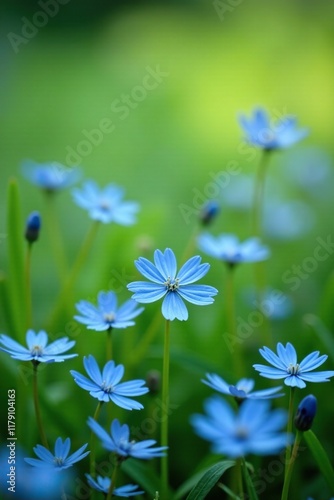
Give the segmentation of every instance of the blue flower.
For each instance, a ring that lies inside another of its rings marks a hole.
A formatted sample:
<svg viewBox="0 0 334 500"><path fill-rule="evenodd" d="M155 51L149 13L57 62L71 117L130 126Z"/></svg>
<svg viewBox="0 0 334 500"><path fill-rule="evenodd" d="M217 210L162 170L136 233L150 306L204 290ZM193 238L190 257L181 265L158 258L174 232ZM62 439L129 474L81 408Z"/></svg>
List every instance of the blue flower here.
<svg viewBox="0 0 334 500"><path fill-rule="evenodd" d="M5 347L0 347L0 350L4 351L10 354L13 359L17 359L23 361L33 361L38 363L45 362L45 363L60 362L77 356L77 354L69 354L65 355L61 354L71 349L75 345L75 341L68 341L68 337L61 338L47 345L48 340L48 336L45 331L41 330L38 334L32 330L28 330L26 336L26 341L28 348L21 345L6 335L0 335L0 343Z"/></svg>
<svg viewBox="0 0 334 500"><path fill-rule="evenodd" d="M298 142L308 135L308 129L296 129L296 117L288 116L280 120L274 125L271 124L267 113L263 108L258 108L253 111L253 116L249 119L242 115L239 118L239 122L245 134L245 139L251 144L259 147L267 151L278 149L286 148Z"/></svg>
<svg viewBox="0 0 334 500"><path fill-rule="evenodd" d="M241 457L249 454L262 455L275 454L284 448L290 439L286 433L281 432L287 421L287 412L281 409L270 411L269 402L249 399L243 402L236 414L227 402L218 396L214 396L205 401L204 405L207 415L194 414L190 419L196 434L212 443L212 451L233 458Z"/></svg>
<svg viewBox="0 0 334 500"><path fill-rule="evenodd" d="M238 381L235 385L231 385L225 382L219 375L215 374L206 374L208 380L202 380L202 382L215 390L224 394L234 396L237 400L244 399L267 399L271 398L280 397L284 394L276 394L282 387L273 388L264 390L252 391L254 386L254 380L244 378Z"/></svg>
<svg viewBox="0 0 334 500"><path fill-rule="evenodd" d="M220 210L220 205L214 200L209 200L208 202L204 203L200 211L199 215L199 219L202 224L206 226L210 224L216 217L219 214Z"/></svg>
<svg viewBox="0 0 334 500"><path fill-rule="evenodd" d="M110 435L91 417L89 417L88 424L91 429L98 437L101 441L103 447L109 451L116 453L120 458L124 459L131 457L145 460L163 456L165 455L165 451L168 447L151 447L156 444L156 440L144 440L140 442L135 442L134 440L130 440L130 433L129 426L125 424L121 425L117 418L113 420L110 427Z"/></svg>
<svg viewBox="0 0 334 500"><path fill-rule="evenodd" d="M114 222L118 224L126 226L136 223L136 214L139 209L138 203L131 201L123 201L124 192L123 189L113 184L109 184L104 189L99 189L98 185L93 180L87 180L84 184L82 189L74 188L72 192L75 203L82 208L88 211L90 218L105 223Z"/></svg>
<svg viewBox="0 0 334 500"><path fill-rule="evenodd" d="M308 395L301 401L298 407L294 420L295 427L299 430L304 431L309 430L312 426L313 421L316 414L317 408L317 399L312 395Z"/></svg>
<svg viewBox="0 0 334 500"><path fill-rule="evenodd" d="M88 329L92 329L96 331L103 331L112 328L125 328L136 324L131 320L139 315L143 310L143 308L137 308L137 303L131 299L125 302L121 307L117 308L117 296L113 291L105 292L101 291L98 295L98 305L97 307L87 301L83 300L76 304L76 308L80 312L82 316L73 316L78 321L86 325Z"/></svg>
<svg viewBox="0 0 334 500"><path fill-rule="evenodd" d="M261 244L259 238L249 238L241 244L234 234L222 234L216 237L206 233L199 236L198 241L198 247L204 252L209 255L225 262L229 265L233 265L244 262L255 262L264 260L268 258L270 254L269 249Z"/></svg>
<svg viewBox="0 0 334 500"><path fill-rule="evenodd" d="M32 161L26 161L22 166L22 171L24 175L29 181L48 192L54 192L71 186L79 180L80 172L77 168L68 168L56 162L45 163L39 164Z"/></svg>
<svg viewBox="0 0 334 500"><path fill-rule="evenodd" d="M203 306L213 303L212 296L219 292L211 286L205 285L192 285L192 283L203 277L209 270L209 264L201 264L201 257L197 256L191 258L183 265L178 273L176 259L174 253L171 249L167 248L163 254L159 249L154 252L154 266L150 261L145 258L141 257L135 262L136 267L142 275L154 283L142 281L133 282L127 285L128 289L135 293L132 298L141 303L148 303L156 301L163 297L162 312L163 316L168 320L172 320L176 319L183 320L188 320L188 312L182 298L194 304Z"/></svg>
<svg viewBox="0 0 334 500"><path fill-rule="evenodd" d="M70 438L65 438L64 443L59 436L55 442L54 453L53 455L48 449L41 445L38 445L33 448L35 453L40 459L30 458L23 459L30 465L41 468L52 468L58 471L69 468L75 463L81 460L89 454L90 451L84 452L88 444L87 443L81 447L75 452L72 455L68 456L70 449L71 442Z"/></svg>
<svg viewBox="0 0 334 500"><path fill-rule="evenodd" d="M41 218L39 212L35 211L28 216L26 223L25 234L25 236L26 240L30 243L31 243L35 242L38 238L41 225Z"/></svg>
<svg viewBox="0 0 334 500"><path fill-rule="evenodd" d="M106 477L97 476L96 480L92 478L89 474L85 474L89 485L96 490L101 492L107 494L110 488L111 480L110 478ZM113 496L124 497L129 497L144 494L144 491L138 491L139 485L128 484L114 489L113 492Z"/></svg>
<svg viewBox="0 0 334 500"><path fill-rule="evenodd" d="M288 342L285 347L280 343L277 344L277 356L273 351L266 347L259 350L264 359L274 367L254 363L253 367L260 372L261 376L272 379L284 379L284 383L288 386L302 388L306 387L305 381L318 383L330 381L327 378L334 376L334 371L326 371L311 373L310 372L317 368L325 362L328 357L326 354L319 357L319 351L314 351L307 356L298 364L296 351L292 344Z"/></svg>
<svg viewBox="0 0 334 500"><path fill-rule="evenodd" d="M145 380L135 380L119 383L124 374L124 365L115 365L115 361L108 361L101 372L95 358L91 355L84 357L83 363L87 373L91 380L74 370L70 371L76 383L82 388L89 391L90 395L100 401L107 402L111 401L122 408L129 410L136 409L138 410L143 408L143 405L129 398L145 394L150 390L146 387L143 387Z"/></svg>

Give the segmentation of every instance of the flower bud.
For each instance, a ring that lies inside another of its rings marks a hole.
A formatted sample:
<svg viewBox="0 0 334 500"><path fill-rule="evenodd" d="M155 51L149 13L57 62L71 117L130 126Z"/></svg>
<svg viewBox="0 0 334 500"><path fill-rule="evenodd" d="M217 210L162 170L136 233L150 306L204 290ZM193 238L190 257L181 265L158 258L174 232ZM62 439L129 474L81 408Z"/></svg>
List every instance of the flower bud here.
<svg viewBox="0 0 334 500"><path fill-rule="evenodd" d="M155 370L151 370L147 373L146 378L146 382L151 394L156 394L160 391L161 381L161 375L159 371Z"/></svg>
<svg viewBox="0 0 334 500"><path fill-rule="evenodd" d="M35 242L38 238L41 225L41 218L39 212L34 211L36 212L33 212L28 216L26 224L25 237L28 242L31 243Z"/></svg>
<svg viewBox="0 0 334 500"><path fill-rule="evenodd" d="M218 214L220 210L219 203L213 200L211 200L207 202L202 206L201 211L199 215L200 222L204 225L209 225Z"/></svg>
<svg viewBox="0 0 334 500"><path fill-rule="evenodd" d="M316 412L317 408L317 399L312 395L308 395L301 401L299 405L294 419L294 423L296 428L301 431L306 431L310 429L312 425Z"/></svg>

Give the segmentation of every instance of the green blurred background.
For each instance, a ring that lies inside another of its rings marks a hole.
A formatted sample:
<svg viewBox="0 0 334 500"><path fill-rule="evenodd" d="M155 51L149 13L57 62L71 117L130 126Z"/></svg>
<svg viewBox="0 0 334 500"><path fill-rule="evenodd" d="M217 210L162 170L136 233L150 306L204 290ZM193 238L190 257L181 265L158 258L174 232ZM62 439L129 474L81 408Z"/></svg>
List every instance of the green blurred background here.
<svg viewBox="0 0 334 500"><path fill-rule="evenodd" d="M196 227L197 204L216 175L221 175L231 160L245 173L254 173L261 153L244 146L237 116L241 111L249 115L256 104L264 106L274 118L289 114L297 115L300 126L310 127L310 136L290 152L275 154L270 167L271 185L289 199L303 200L315 213L315 223L308 233L292 240L266 239L274 254L267 267L270 285L293 296L294 312L289 318L273 325L274 341L293 341L302 357L312 349L327 350L303 320L306 313L321 314L329 330L333 327L332 300L322 299L333 265L332 257L321 263L293 294L281 276L313 253L317 238L333 234L332 170L328 175L327 188L316 197L292 183L286 168L308 155L309 148L320 148L329 159L333 153L332 113L334 108L333 5L325 1L225 1L133 2L75 1L59 3L56 15L36 15L43 10L38 2L2 2L0 50L1 54L0 135L1 152L0 241L1 270L6 273L6 194L8 178L17 177L21 195L23 221L32 209L44 213L44 196L21 175L20 166L26 158L39 162L57 161L71 168L77 162L86 178L93 178L102 186L112 181L125 187L127 199L137 200L142 205L138 224L128 229L112 225L102 227L74 293L73 304L53 328L53 335L64 333L76 338L80 355L92 353L103 360L104 338L72 323L75 301L82 299L94 301L99 290L113 288L123 301L129 297L125 283L138 278L132 261L140 255L151 257L155 248L173 247L180 261ZM189 414L201 410L203 398L211 393L199 382L206 371L216 371L234 382L229 353L220 338L224 328L224 270L219 262L204 258L213 265L205 281L221 291L211 309L189 306L190 320L184 324L173 322L172 343L174 354L171 369L172 401L179 406L170 418L172 442L171 461L173 486L179 486L204 457L209 447L193 436L188 423ZM53 402L63 407L63 419L58 413L50 433L53 437L72 432L82 425L81 435L72 438L78 445L88 437L81 415L87 406L87 416L94 411L88 396L68 379L68 368L82 369L81 357L65 366L51 367L44 376L53 389L46 392L46 413ZM59 287L48 236L50 228L44 227L33 257L33 293L35 330L45 326ZM89 225L86 214L74 205L68 190L57 195L56 203L69 261L73 261ZM326 444L330 457L334 456L331 428L333 413L332 385L324 384L311 389L319 399L319 414L316 432ZM224 206L224 188L213 197L223 204L222 212L212 226L213 233L231 231L243 238L250 235L249 214ZM160 305L149 304L134 329L115 335L117 362L125 362ZM317 498L328 498L328 491L306 452L294 487L295 499L319 491ZM162 325L146 358L127 375L144 377L149 369L161 367ZM243 300L243 291L253 280L252 266L245 266L237 272L238 316L246 318L253 308ZM262 341L254 334L242 345L248 360L258 361ZM155 88L143 90L143 83L153 71L158 72ZM5 371L15 382L15 365L2 356ZM248 362L244 374L256 378L259 389L269 385L254 374ZM23 439L27 448L36 442L33 430ZM0 319L1 330L9 334L4 312ZM95 135L102 123L108 123L108 133ZM267 487L276 495L280 484L278 479ZM137 414L128 419L138 426L144 417ZM190 217L184 217L183 206L191 207ZM327 369L333 368L333 359L327 362Z"/></svg>

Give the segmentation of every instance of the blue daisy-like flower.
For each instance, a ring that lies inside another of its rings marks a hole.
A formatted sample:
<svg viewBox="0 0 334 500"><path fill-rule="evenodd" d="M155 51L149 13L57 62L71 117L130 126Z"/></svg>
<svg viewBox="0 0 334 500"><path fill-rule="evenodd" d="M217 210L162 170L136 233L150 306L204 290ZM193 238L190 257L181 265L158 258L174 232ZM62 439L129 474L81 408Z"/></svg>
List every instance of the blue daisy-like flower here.
<svg viewBox="0 0 334 500"><path fill-rule="evenodd" d="M223 454L231 458L243 457L248 454L263 455L276 454L286 446L292 437L281 431L287 421L287 411L280 409L270 411L269 402L249 399L243 402L236 413L224 399L219 396L213 396L204 402L206 415L195 414L191 418L191 423L197 435L211 442L213 453Z"/></svg>
<svg viewBox="0 0 334 500"><path fill-rule="evenodd" d="M86 371L90 378L89 379L78 372L74 370L69 370L75 381L81 388L89 391L90 395L100 401L107 402L111 401L117 405L125 409L130 410L136 409L137 410L143 409L143 405L132 399L130 397L139 396L145 394L150 390L146 387L142 387L146 384L144 380L134 380L121 383L120 382L124 374L124 365L116 365L114 361L108 361L101 372L95 359L91 354L87 357L84 357L83 362Z"/></svg>
<svg viewBox="0 0 334 500"><path fill-rule="evenodd" d="M138 442L130 439L130 433L129 426L126 424L121 425L118 419L113 420L110 427L110 435L90 416L88 420L88 425L101 441L103 447L109 451L113 452L118 455L121 459L125 459L131 457L146 460L158 457L164 456L167 447L153 447L156 443L156 441L151 439Z"/></svg>
<svg viewBox="0 0 334 500"><path fill-rule="evenodd" d="M78 355L76 354L70 354L64 355L63 353L69 350L75 345L75 341L69 341L67 336L57 340L48 345L48 336L45 331L42 330L36 334L33 330L29 329L26 335L26 342L28 347L23 346L6 335L0 335L0 343L5 347L0 347L0 350L9 353L12 358L23 361L32 361L38 363L43 363L62 362L66 359L70 359Z"/></svg>
<svg viewBox="0 0 334 500"><path fill-rule="evenodd" d="M86 325L88 329L92 329L96 331L103 331L112 328L126 328L135 324L132 320L140 314L143 310L143 308L138 308L138 304L132 299L126 301L123 305L118 308L116 294L112 291L105 292L101 291L98 295L98 305L97 307L87 301L82 300L75 305L81 316L74 316L75 319L81 323Z"/></svg>
<svg viewBox="0 0 334 500"><path fill-rule="evenodd" d="M176 319L183 320L188 320L188 311L182 299L184 299L191 303L202 306L211 304L215 300L211 297L219 293L214 287L206 285L193 285L193 283L203 277L208 271L210 267L209 264L201 264L201 257L197 256L193 257L186 262L177 273L176 257L174 253L169 247L163 252L159 250L154 251L154 264L144 257L140 257L135 263L136 267L141 274L152 282L139 281L133 282L126 286L130 291L135 292L132 298L138 302L143 303L151 303L164 297L162 305L162 313L166 320L172 320Z"/></svg>
<svg viewBox="0 0 334 500"><path fill-rule="evenodd" d="M323 371L312 373L311 372L320 366L327 360L328 356L324 355L319 356L320 351L315 351L306 356L299 364L297 361L297 354L293 345L288 342L285 347L280 343L277 344L277 354L267 347L259 350L262 357L273 366L258 364L252 366L259 372L261 376L272 379L284 379L284 383L288 386L302 388L306 387L306 382L314 382L316 383L327 382L330 377L334 376L334 371Z"/></svg>
<svg viewBox="0 0 334 500"><path fill-rule="evenodd" d="M139 203L131 201L123 201L124 191L121 187L113 184L109 184L105 187L100 189L94 180L87 180L81 189L75 188L72 190L73 198L76 204L87 211L91 219L99 221L103 223L109 223L114 222L121 225L128 226L136 223L136 215L139 209Z"/></svg>
<svg viewBox="0 0 334 500"><path fill-rule="evenodd" d="M44 163L40 164L32 161L26 161L22 166L22 173L30 182L48 192L53 192L61 190L71 186L77 182L81 175L79 169L66 167L56 162Z"/></svg>
<svg viewBox="0 0 334 500"><path fill-rule="evenodd" d="M288 116L279 120L273 126L270 122L269 116L265 110L261 108L256 108L250 118L246 118L243 114L239 118L239 122L245 134L245 138L248 143L261 148L267 151L286 148L291 146L306 137L309 132L307 128L300 129L296 128L296 117Z"/></svg>
<svg viewBox="0 0 334 500"><path fill-rule="evenodd" d="M256 237L250 238L241 243L235 235L231 234L222 234L216 237L204 232L198 239L198 245L199 249L209 255L225 262L231 266L241 263L261 261L267 259L270 255L269 249L261 244L260 240Z"/></svg>
<svg viewBox="0 0 334 500"><path fill-rule="evenodd" d="M33 449L35 453L40 459L32 458L25 458L24 460L29 464L35 467L44 468L53 468L57 471L69 468L79 461L86 457L90 453L89 451L85 452L84 451L88 445L87 443L81 447L75 452L69 456L68 455L70 450L71 442L70 438L65 438L64 443L59 436L55 442L54 453L53 455L48 449L41 445L37 445Z"/></svg>
<svg viewBox="0 0 334 500"><path fill-rule="evenodd" d="M110 488L111 483L111 479L107 477L97 476L96 480L92 478L92 476L88 474L85 474L89 485L96 490L101 492L107 495ZM113 496L124 497L129 497L144 494L144 491L138 490L139 486L137 485L129 484L119 487L115 488L113 491Z"/></svg>
<svg viewBox="0 0 334 500"><path fill-rule="evenodd" d="M282 393L278 394L282 387L273 388L269 389L254 391L253 390L255 382L251 379L243 378L238 381L235 385L231 385L225 382L219 375L215 374L206 374L207 380L203 379L202 382L217 391L223 394L234 396L237 400L250 399L267 399L284 396Z"/></svg>

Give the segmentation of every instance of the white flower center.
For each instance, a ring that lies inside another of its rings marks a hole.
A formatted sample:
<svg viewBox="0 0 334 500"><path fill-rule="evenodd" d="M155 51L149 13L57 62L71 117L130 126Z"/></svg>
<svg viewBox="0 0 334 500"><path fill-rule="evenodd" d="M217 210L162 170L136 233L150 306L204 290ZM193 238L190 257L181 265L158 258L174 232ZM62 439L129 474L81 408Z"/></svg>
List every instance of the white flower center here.
<svg viewBox="0 0 334 500"><path fill-rule="evenodd" d="M105 393L109 394L113 392L114 390L114 388L112 384L108 385L107 386L106 381L103 381L101 385L101 388Z"/></svg>
<svg viewBox="0 0 334 500"><path fill-rule="evenodd" d="M294 366L291 362L287 369L287 372L291 375L298 375L300 372L300 365L298 363L295 365Z"/></svg>
<svg viewBox="0 0 334 500"><path fill-rule="evenodd" d="M99 204L100 209L104 211L109 211L111 208L110 204L108 200L104 200L102 199Z"/></svg>
<svg viewBox="0 0 334 500"><path fill-rule="evenodd" d="M104 313L103 316L104 321L108 323L112 323L115 319L115 314L111 312L109 313Z"/></svg>
<svg viewBox="0 0 334 500"><path fill-rule="evenodd" d="M62 457L54 457L54 459L53 460L56 466L62 466L64 463L64 461Z"/></svg>
<svg viewBox="0 0 334 500"><path fill-rule="evenodd" d="M43 349L40 345L36 345L32 347L30 351L33 356L39 356L43 354Z"/></svg>
<svg viewBox="0 0 334 500"><path fill-rule="evenodd" d="M168 291L174 291L178 289L180 285L179 280L178 278L174 279L172 279L169 277L168 277L164 284L167 288Z"/></svg>
<svg viewBox="0 0 334 500"><path fill-rule="evenodd" d="M241 426L237 428L235 434L237 438L243 440L248 438L249 432L247 428L242 426Z"/></svg>

